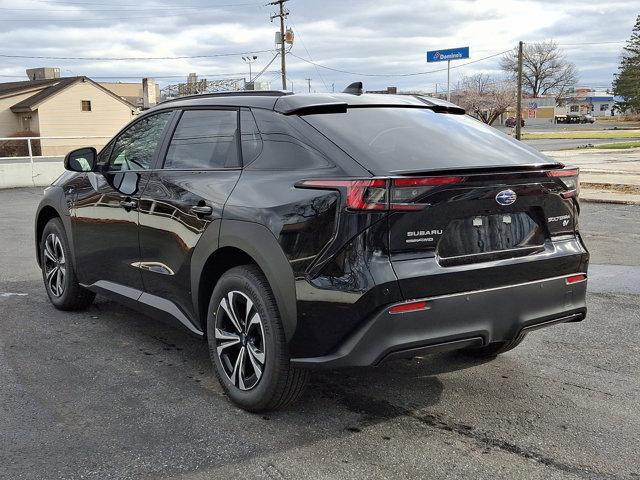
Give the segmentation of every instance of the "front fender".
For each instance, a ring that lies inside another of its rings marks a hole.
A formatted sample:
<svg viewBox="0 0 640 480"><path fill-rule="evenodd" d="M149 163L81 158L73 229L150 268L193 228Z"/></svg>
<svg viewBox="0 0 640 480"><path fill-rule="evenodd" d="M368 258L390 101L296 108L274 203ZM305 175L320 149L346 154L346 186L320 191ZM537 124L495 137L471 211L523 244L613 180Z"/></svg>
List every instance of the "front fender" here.
<svg viewBox="0 0 640 480"><path fill-rule="evenodd" d="M65 200L64 192L62 186L49 186L44 191L44 195L37 208L34 220L34 239L36 255L36 259L39 266L41 261L40 256L39 232L44 226L41 222L41 215L46 214L48 219L52 216L42 211L53 209L60 218L64 226L72 258L75 265L75 251L73 243L73 237L71 233L71 223L69 206Z"/></svg>

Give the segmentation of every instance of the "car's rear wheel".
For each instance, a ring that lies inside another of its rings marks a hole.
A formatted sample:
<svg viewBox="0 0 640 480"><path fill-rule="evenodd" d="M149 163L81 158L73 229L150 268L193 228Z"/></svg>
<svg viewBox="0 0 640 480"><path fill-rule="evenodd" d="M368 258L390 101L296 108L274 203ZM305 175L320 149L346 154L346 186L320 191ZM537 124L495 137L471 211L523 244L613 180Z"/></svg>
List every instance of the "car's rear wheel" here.
<svg viewBox="0 0 640 480"><path fill-rule="evenodd" d="M302 393L308 377L308 372L290 365L287 345L277 306L269 284L260 270L251 264L230 269L222 276L213 291L208 311L207 332L210 355L217 378L231 400L243 409L254 412L273 410L285 407L297 399Z"/></svg>
<svg viewBox="0 0 640 480"><path fill-rule="evenodd" d="M46 290L52 304L60 310L77 310L86 308L92 303L95 297L94 293L82 287L77 280L65 230L59 218L53 218L45 225L40 243L40 251L41 267Z"/></svg>

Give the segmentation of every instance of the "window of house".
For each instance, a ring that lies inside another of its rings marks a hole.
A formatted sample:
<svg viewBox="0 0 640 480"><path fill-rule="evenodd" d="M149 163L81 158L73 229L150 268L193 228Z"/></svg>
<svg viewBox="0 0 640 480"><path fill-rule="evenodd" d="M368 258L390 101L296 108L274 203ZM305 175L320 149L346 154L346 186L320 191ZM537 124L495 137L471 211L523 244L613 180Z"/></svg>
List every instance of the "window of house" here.
<svg viewBox="0 0 640 480"><path fill-rule="evenodd" d="M171 140L166 156L164 165L164 169L210 169L231 168L239 166L237 145L238 115L237 110L187 110L182 115Z"/></svg>
<svg viewBox="0 0 640 480"><path fill-rule="evenodd" d="M89 100L82 100L81 103L81 109L82 111L86 111L88 112L92 110L91 105L91 101Z"/></svg>
<svg viewBox="0 0 640 480"><path fill-rule="evenodd" d="M570 108L570 112L575 113L575 112L579 112L579 106L577 105L572 105Z"/></svg>

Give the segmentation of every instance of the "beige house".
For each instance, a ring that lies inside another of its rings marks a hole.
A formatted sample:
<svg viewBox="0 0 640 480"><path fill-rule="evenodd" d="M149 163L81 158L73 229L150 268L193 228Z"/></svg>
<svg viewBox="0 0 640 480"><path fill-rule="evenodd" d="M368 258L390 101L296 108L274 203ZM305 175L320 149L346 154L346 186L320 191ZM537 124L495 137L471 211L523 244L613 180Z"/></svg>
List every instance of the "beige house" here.
<svg viewBox="0 0 640 480"><path fill-rule="evenodd" d="M102 146L137 113L137 108L115 93L86 77L74 77L4 83L0 84L0 137L14 136L20 132L32 132L41 137L98 137L100 138L50 139L41 139L42 155L59 155L67 153L71 149L83 146Z"/></svg>
<svg viewBox="0 0 640 480"><path fill-rule="evenodd" d="M99 84L139 108L145 108L144 101L145 95L144 84L146 79L141 82L134 83L124 82L100 82ZM160 98L161 93L159 85L151 80L148 87L149 90L148 95L154 105Z"/></svg>

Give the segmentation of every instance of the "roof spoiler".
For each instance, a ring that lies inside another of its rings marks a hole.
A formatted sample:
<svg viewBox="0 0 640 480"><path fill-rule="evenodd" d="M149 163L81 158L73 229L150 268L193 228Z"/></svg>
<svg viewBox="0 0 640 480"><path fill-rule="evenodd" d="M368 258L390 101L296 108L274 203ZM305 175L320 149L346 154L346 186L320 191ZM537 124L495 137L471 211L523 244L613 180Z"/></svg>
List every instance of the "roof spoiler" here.
<svg viewBox="0 0 640 480"><path fill-rule="evenodd" d="M314 104L291 108L281 112L285 115L297 115L299 116L313 114L345 113L347 112L348 104L345 102L333 102L331 103L324 103Z"/></svg>
<svg viewBox="0 0 640 480"><path fill-rule="evenodd" d="M452 103L445 100L440 99L431 97L426 97L422 95L412 95L426 105L432 110L438 113L445 113L463 115L466 113L465 109L457 105Z"/></svg>

